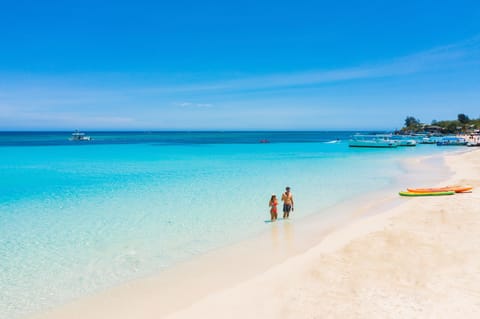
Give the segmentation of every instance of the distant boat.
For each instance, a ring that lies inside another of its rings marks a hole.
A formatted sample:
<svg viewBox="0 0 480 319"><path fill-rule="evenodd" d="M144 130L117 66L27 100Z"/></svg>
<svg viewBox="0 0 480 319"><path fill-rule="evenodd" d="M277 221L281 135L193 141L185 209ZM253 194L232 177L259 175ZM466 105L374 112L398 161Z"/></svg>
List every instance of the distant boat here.
<svg viewBox="0 0 480 319"><path fill-rule="evenodd" d="M410 146L410 147L418 145L417 144L417 142L415 140L411 139L409 140L398 140L396 141L399 147L400 146Z"/></svg>
<svg viewBox="0 0 480 319"><path fill-rule="evenodd" d="M437 146L462 146L467 145L467 141L463 138L454 136L446 136L448 137L443 137L441 140L437 142Z"/></svg>
<svg viewBox="0 0 480 319"><path fill-rule="evenodd" d="M426 137L422 138L421 142L419 143L424 144L434 144L438 143L441 139L442 138L437 136L433 136L431 137Z"/></svg>
<svg viewBox="0 0 480 319"><path fill-rule="evenodd" d="M327 144L334 144L342 142L339 140L341 139L337 139L335 140L331 140L333 141L324 142Z"/></svg>
<svg viewBox="0 0 480 319"><path fill-rule="evenodd" d="M416 146L417 144L416 140L411 136L407 136L395 135L393 137L392 135L392 140L394 140L398 145L399 146Z"/></svg>
<svg viewBox="0 0 480 319"><path fill-rule="evenodd" d="M391 139L391 135L368 135L358 134L353 136L349 143L349 147L356 147L379 148L395 148L399 145L395 141Z"/></svg>
<svg viewBox="0 0 480 319"><path fill-rule="evenodd" d="M269 143L269 140L265 139L262 139L258 142L263 143Z"/></svg>
<svg viewBox="0 0 480 319"><path fill-rule="evenodd" d="M69 139L71 141L90 141L93 139L89 136L85 135L86 134L78 131L75 131Z"/></svg>

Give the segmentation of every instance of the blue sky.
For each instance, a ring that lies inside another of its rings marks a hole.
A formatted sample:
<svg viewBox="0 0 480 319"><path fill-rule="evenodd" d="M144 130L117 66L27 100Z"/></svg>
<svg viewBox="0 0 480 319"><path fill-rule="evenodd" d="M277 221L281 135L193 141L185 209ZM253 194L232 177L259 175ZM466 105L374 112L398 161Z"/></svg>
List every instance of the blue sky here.
<svg viewBox="0 0 480 319"><path fill-rule="evenodd" d="M2 4L0 17L0 130L146 129L150 130L267 129L325 130L336 129L393 129L402 127L406 115L412 115L425 122L455 118L459 112L474 118L480 117L480 1L241 1L229 3L225 1L139 1L18 1Z"/></svg>

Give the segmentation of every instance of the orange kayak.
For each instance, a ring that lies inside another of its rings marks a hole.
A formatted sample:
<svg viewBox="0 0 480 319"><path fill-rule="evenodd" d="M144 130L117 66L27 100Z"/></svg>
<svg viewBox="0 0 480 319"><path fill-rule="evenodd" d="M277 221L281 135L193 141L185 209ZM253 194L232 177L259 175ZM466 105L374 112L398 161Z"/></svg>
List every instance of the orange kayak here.
<svg viewBox="0 0 480 319"><path fill-rule="evenodd" d="M456 185L452 186L448 186L436 188L422 188L414 189L410 188L406 189L410 192L417 193L423 193L440 192L453 191L457 193L467 192L472 190L473 188L472 186L464 185L466 186L459 185Z"/></svg>

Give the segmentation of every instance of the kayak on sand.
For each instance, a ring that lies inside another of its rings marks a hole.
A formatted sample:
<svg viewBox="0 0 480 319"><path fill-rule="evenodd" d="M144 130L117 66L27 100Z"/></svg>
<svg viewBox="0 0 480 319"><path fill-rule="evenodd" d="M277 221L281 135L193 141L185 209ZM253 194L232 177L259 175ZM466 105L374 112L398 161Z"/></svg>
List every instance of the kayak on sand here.
<svg viewBox="0 0 480 319"><path fill-rule="evenodd" d="M456 185L454 186L448 186L436 188L420 188L414 189L410 188L406 189L410 192L417 193L424 193L443 192L447 192L452 191L458 193L467 192L472 190L473 188L472 186L464 185L466 186Z"/></svg>
<svg viewBox="0 0 480 319"><path fill-rule="evenodd" d="M419 193L407 191L408 192L399 192L399 195L402 196L409 196L413 197L418 196L435 196L452 195L456 193L453 191L435 192L427 192Z"/></svg>

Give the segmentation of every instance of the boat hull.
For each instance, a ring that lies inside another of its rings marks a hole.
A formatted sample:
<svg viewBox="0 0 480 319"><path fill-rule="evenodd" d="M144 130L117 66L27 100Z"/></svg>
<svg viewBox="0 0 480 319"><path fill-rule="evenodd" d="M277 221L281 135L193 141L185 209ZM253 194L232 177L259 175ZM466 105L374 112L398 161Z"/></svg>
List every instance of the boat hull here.
<svg viewBox="0 0 480 319"><path fill-rule="evenodd" d="M394 148L398 146L395 142L382 142L374 141L376 142L360 141L350 141L349 143L349 147L354 147L373 148Z"/></svg>
<svg viewBox="0 0 480 319"><path fill-rule="evenodd" d="M395 148L398 146L387 146L371 145L349 145L349 147L364 148Z"/></svg>
<svg viewBox="0 0 480 319"><path fill-rule="evenodd" d="M449 143L437 142L436 146L465 146L468 144L466 143L462 143L464 142L458 143Z"/></svg>

